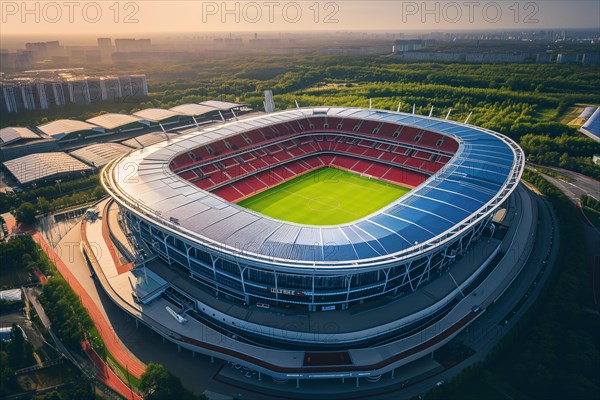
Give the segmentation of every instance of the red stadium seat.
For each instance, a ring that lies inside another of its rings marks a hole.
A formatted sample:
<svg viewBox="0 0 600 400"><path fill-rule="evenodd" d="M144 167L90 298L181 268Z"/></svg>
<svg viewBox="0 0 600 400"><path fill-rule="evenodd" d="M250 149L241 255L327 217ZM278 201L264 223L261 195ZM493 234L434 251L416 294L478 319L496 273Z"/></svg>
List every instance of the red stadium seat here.
<svg viewBox="0 0 600 400"><path fill-rule="evenodd" d="M325 165L329 165L386 180L411 186L417 186L449 161L450 157L438 152L453 153L458 147L458 143L449 137L415 128L371 121L318 116L282 123L266 128L256 129L185 152L172 160L170 166L175 172L194 166L198 167L177 173L183 178L205 190L209 190L229 201L235 201L278 184L295 176ZM310 129L319 130L343 131L346 135L332 134L297 136ZM395 141L398 145L377 142L383 140ZM403 168L401 165L423 171L421 173ZM240 154L241 149L246 152Z"/></svg>

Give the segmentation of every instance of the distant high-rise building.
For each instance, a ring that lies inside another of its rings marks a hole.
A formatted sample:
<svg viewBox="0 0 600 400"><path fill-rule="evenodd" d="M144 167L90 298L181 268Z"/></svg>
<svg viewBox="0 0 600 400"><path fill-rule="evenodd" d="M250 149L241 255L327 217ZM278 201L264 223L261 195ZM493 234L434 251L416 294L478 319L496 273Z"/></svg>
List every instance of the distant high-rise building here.
<svg viewBox="0 0 600 400"><path fill-rule="evenodd" d="M114 50L111 38L98 38L97 40L98 44L98 48L101 60L101 62L106 63L108 63L112 61L111 56Z"/></svg>
<svg viewBox="0 0 600 400"><path fill-rule="evenodd" d="M133 97L133 90L131 82L131 78L128 76L119 76L119 82L121 90L121 96L124 98L128 98Z"/></svg>
<svg viewBox="0 0 600 400"><path fill-rule="evenodd" d="M140 39L124 38L122 39L115 39L115 47L117 52L136 52L151 51L151 39Z"/></svg>
<svg viewBox="0 0 600 400"><path fill-rule="evenodd" d="M22 85L20 88L21 96L23 100L23 105L25 109L30 110L35 110L36 108L35 93L33 86L29 84L25 85Z"/></svg>
<svg viewBox="0 0 600 400"><path fill-rule="evenodd" d="M88 89L91 103L99 102L107 99L103 97L101 86L101 77L91 77L87 79Z"/></svg>
<svg viewBox="0 0 600 400"><path fill-rule="evenodd" d="M16 60L17 53L11 53L7 51L1 51L0 54L0 67L1 65L3 69L14 69Z"/></svg>
<svg viewBox="0 0 600 400"><path fill-rule="evenodd" d="M36 109L40 109L44 110L49 108L49 104L48 99L46 95L46 92L44 83L39 82L31 85L34 86L34 93L36 96Z"/></svg>
<svg viewBox="0 0 600 400"><path fill-rule="evenodd" d="M15 87L0 87L0 112L4 113L9 112L16 112L18 111L15 91Z"/></svg>
<svg viewBox="0 0 600 400"><path fill-rule="evenodd" d="M100 87L102 99L112 101L116 100L122 97L122 94L119 77L104 77L100 79Z"/></svg>
<svg viewBox="0 0 600 400"><path fill-rule="evenodd" d="M32 55L34 61L40 61L44 60L49 59L48 55L47 46L45 42L35 42L33 43L26 43L25 47L27 51L30 51Z"/></svg>
<svg viewBox="0 0 600 400"><path fill-rule="evenodd" d="M46 48L48 59L50 59L55 56L63 56L64 54L64 47L60 45L59 41L49 41L47 42L46 43Z"/></svg>
<svg viewBox="0 0 600 400"><path fill-rule="evenodd" d="M32 52L33 61L42 61L51 59L54 56L60 56L64 55L64 47L60 45L59 41L50 41L46 42L33 42L25 44L26 50Z"/></svg>
<svg viewBox="0 0 600 400"><path fill-rule="evenodd" d="M396 40L393 46L393 53L402 53L408 51L415 51L423 49L423 40Z"/></svg>
<svg viewBox="0 0 600 400"><path fill-rule="evenodd" d="M33 51L29 51L25 50L27 51L22 51L18 52L15 61L15 69L30 69L33 64L34 59L33 58Z"/></svg>
<svg viewBox="0 0 600 400"><path fill-rule="evenodd" d="M63 87L61 83L53 82L44 83L45 94L48 104L52 106L64 106L66 103Z"/></svg>
<svg viewBox="0 0 600 400"><path fill-rule="evenodd" d="M86 79L77 79L68 82L69 93L70 101L75 104L82 105L87 105L91 102L90 98L90 94L88 84Z"/></svg>
<svg viewBox="0 0 600 400"><path fill-rule="evenodd" d="M583 54L582 60L582 64L591 64L596 65L600 64L600 54L589 54L585 53L587 54Z"/></svg>
<svg viewBox="0 0 600 400"><path fill-rule="evenodd" d="M59 74L51 70L16 75L7 77L3 76L0 82L0 111L7 113L28 110L36 110L69 104L87 105L91 103L103 101L113 101L125 98L142 98L148 95L148 88L146 76L141 74L117 76L86 76L82 74L70 74L66 76L63 72Z"/></svg>
<svg viewBox="0 0 600 400"><path fill-rule="evenodd" d="M138 98L144 97L148 95L148 89L146 75L131 75L130 77L132 96Z"/></svg>
<svg viewBox="0 0 600 400"><path fill-rule="evenodd" d="M97 38L97 43L99 48L104 49L112 49L112 39L110 38Z"/></svg>
<svg viewBox="0 0 600 400"><path fill-rule="evenodd" d="M557 55L557 59L556 62L560 64L563 63L576 63L580 61L579 56L578 54L562 54L562 53Z"/></svg>
<svg viewBox="0 0 600 400"><path fill-rule="evenodd" d="M542 53L536 55L536 63L550 63L552 59L552 54Z"/></svg>

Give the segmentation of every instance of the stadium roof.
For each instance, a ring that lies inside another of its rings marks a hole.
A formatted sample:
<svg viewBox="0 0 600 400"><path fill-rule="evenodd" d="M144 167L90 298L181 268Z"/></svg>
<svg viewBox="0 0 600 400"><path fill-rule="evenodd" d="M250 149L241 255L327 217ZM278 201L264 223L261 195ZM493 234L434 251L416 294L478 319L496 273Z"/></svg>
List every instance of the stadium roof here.
<svg viewBox="0 0 600 400"><path fill-rule="evenodd" d="M143 147L147 147L160 142L166 140L165 132L154 132L146 134L130 139L120 142L125 145L135 149L139 149ZM168 137L172 139L177 137L178 135L174 133L167 133Z"/></svg>
<svg viewBox="0 0 600 400"><path fill-rule="evenodd" d="M216 100L210 100L199 103L201 105L202 105L215 108L222 111L245 106L245 104Z"/></svg>
<svg viewBox="0 0 600 400"><path fill-rule="evenodd" d="M589 118L585 124L580 128L581 131L591 138L599 142L600 142L600 107L598 107Z"/></svg>
<svg viewBox="0 0 600 400"><path fill-rule="evenodd" d="M146 108L148 109L141 110L137 112L133 113L133 115L145 120L153 122L160 122L166 120L170 118L181 116L180 113L169 110L157 108Z"/></svg>
<svg viewBox="0 0 600 400"><path fill-rule="evenodd" d="M210 106L193 103L185 104L170 108L169 110L175 112L188 116L198 116L217 111L216 108Z"/></svg>
<svg viewBox="0 0 600 400"><path fill-rule="evenodd" d="M71 174L82 171L91 171L92 168L71 156L62 152L52 152L48 153L37 153L14 159L3 163L13 176L22 184L28 184L38 181Z"/></svg>
<svg viewBox="0 0 600 400"><path fill-rule="evenodd" d="M31 140L42 139L39 135L28 128L18 127L9 127L0 129L0 146L8 145L21 140Z"/></svg>
<svg viewBox="0 0 600 400"><path fill-rule="evenodd" d="M100 144L95 144L81 148L71 152L70 155L71 155L84 162L97 168L102 167L107 164L112 160L131 151L131 148L117 143L104 143Z"/></svg>
<svg viewBox="0 0 600 400"><path fill-rule="evenodd" d="M578 118L583 119L588 119L591 117L598 107L590 106L588 106L584 108L584 109L578 117Z"/></svg>
<svg viewBox="0 0 600 400"><path fill-rule="evenodd" d="M265 262L278 261L279 265L309 266L318 264L342 266L397 261L401 258L412 257L459 235L477 224L515 189L523 169L524 161L522 150L508 138L488 130L456 122L415 115L377 110L329 108L288 110L221 125L203 131L183 135L172 141L153 146L151 151L135 152L116 164L110 175L123 197L115 196L123 204L143 205L145 216L199 242L232 252L237 256ZM375 213L354 222L337 226L308 226L277 220L228 202L211 193L201 190L169 170L168 165L174 157L193 148L246 131L278 123L310 117L318 110L321 116L324 109L328 116L373 120L410 126L451 136L459 142L459 149L453 158L438 172L409 193ZM135 166L135 179L123 179L131 176L131 165Z"/></svg>
<svg viewBox="0 0 600 400"><path fill-rule="evenodd" d="M0 341L7 342L11 341L12 340L11 337L12 327L4 326L5 327L0 327Z"/></svg>
<svg viewBox="0 0 600 400"><path fill-rule="evenodd" d="M0 300L13 301L20 301L22 298L22 290L20 289L7 289L5 290L1 290L0 293Z"/></svg>
<svg viewBox="0 0 600 400"><path fill-rule="evenodd" d="M60 119L40 125L36 127L46 134L58 140L70 134L83 131L88 131L93 130L101 133L105 131L103 128L93 124L78 120Z"/></svg>
<svg viewBox="0 0 600 400"><path fill-rule="evenodd" d="M114 129L128 125L133 123L140 122L140 118L133 116L124 114L112 113L108 113L87 120L87 122L100 126L106 129Z"/></svg>

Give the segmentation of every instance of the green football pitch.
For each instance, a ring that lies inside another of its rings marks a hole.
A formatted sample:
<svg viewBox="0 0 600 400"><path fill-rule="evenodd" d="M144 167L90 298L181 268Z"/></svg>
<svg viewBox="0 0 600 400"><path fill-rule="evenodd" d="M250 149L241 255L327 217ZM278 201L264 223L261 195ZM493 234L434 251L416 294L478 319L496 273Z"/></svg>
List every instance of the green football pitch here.
<svg viewBox="0 0 600 400"><path fill-rule="evenodd" d="M407 193L410 189L379 180L365 177L332 167L323 167L290 180L258 194L241 201L239 205L277 219L303 224L318 225L335 225L349 222L359 219L380 209Z"/></svg>

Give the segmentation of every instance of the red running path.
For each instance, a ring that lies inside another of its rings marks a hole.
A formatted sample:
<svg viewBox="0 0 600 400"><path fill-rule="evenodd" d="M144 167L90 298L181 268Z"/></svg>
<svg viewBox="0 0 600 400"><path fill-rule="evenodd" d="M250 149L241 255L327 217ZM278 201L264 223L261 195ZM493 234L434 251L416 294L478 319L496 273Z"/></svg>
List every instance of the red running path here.
<svg viewBox="0 0 600 400"><path fill-rule="evenodd" d="M38 280L41 284L45 284L48 280L46 276L36 267L33 272L36 276Z"/></svg>
<svg viewBox="0 0 600 400"><path fill-rule="evenodd" d="M142 398L131 390L103 361L101 357L96 353L87 341L82 341L81 344L84 351L89 358L94 364L98 370L97 378L126 398L133 400L142 400Z"/></svg>
<svg viewBox="0 0 600 400"><path fill-rule="evenodd" d="M37 231L31 231L32 237L41 247L47 255L54 263L58 270L74 291L80 298L83 305L87 310L95 325L108 351L121 366L126 366L130 374L139 379L145 370L145 365L140 361L128 352L123 344L116 335L113 329L91 297L53 249L43 238L41 234Z"/></svg>

